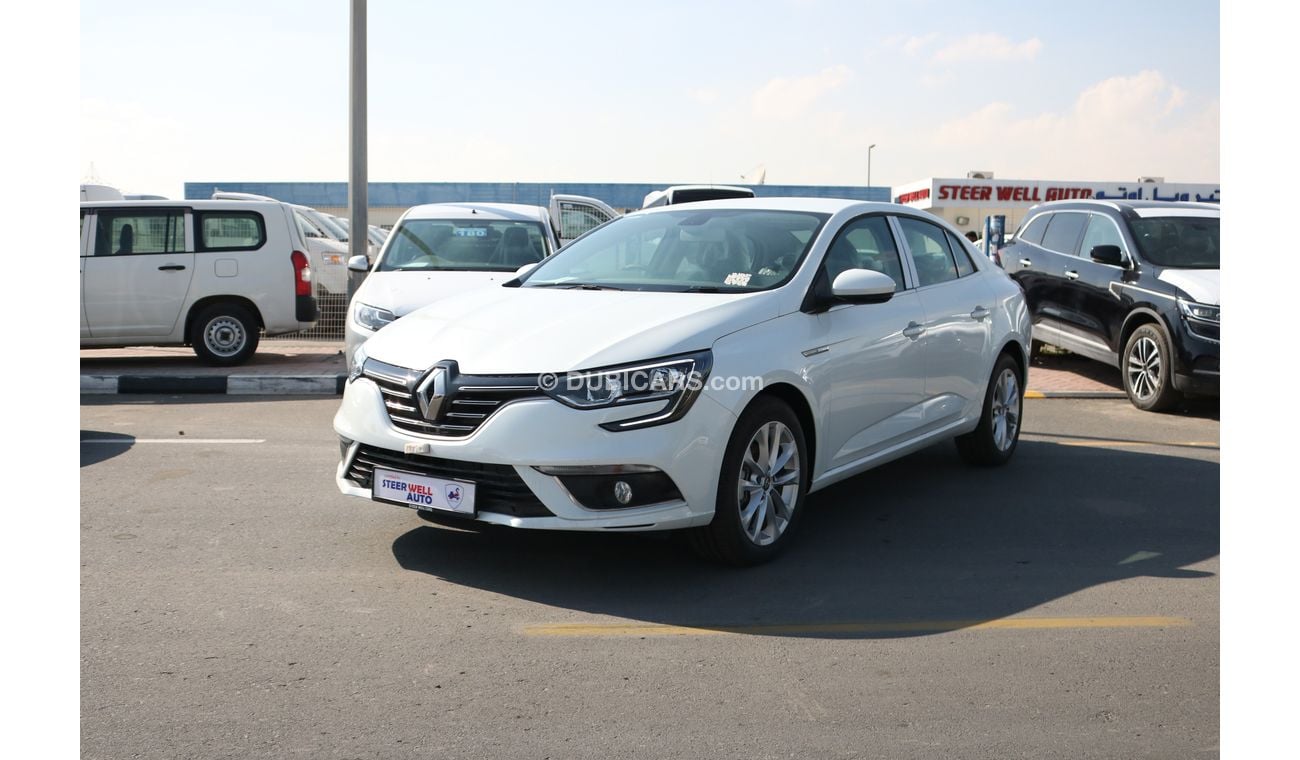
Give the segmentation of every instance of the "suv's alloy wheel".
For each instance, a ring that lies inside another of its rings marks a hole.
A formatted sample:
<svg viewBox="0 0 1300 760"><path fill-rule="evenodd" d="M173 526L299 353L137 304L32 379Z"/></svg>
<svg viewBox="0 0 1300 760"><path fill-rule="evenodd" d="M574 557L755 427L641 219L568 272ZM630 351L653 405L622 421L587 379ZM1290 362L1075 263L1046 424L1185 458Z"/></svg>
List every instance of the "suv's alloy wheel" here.
<svg viewBox="0 0 1300 760"><path fill-rule="evenodd" d="M1126 344L1121 362L1121 369L1125 391L1134 407L1147 411L1162 411L1171 408L1181 400L1181 395L1172 385L1172 357L1167 339L1162 329L1155 324L1146 324L1137 328L1130 336Z"/></svg>

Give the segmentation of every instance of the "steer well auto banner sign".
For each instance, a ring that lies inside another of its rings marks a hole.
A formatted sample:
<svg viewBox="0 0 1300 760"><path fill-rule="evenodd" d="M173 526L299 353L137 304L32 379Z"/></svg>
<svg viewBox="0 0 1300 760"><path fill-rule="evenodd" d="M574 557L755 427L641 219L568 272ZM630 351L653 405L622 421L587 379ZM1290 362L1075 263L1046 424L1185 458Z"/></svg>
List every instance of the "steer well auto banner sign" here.
<svg viewBox="0 0 1300 760"><path fill-rule="evenodd" d="M1026 208L1042 202L1078 199L1093 199L1220 202L1220 189L1217 183L1113 182L1078 182L1066 181L933 178L895 187L894 202L924 209L948 207L983 208Z"/></svg>

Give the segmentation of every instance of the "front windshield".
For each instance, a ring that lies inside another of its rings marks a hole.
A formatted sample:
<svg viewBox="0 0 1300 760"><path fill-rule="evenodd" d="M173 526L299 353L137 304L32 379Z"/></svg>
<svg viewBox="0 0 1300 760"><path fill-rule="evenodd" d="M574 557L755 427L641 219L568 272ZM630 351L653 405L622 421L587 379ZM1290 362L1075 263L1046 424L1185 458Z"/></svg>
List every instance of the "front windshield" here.
<svg viewBox="0 0 1300 760"><path fill-rule="evenodd" d="M384 254L376 267L376 271L491 271L514 272L522 266L540 261L547 255L548 243L541 222L504 220L444 219L408 219L400 223L393 231Z"/></svg>
<svg viewBox="0 0 1300 760"><path fill-rule="evenodd" d="M1185 216L1172 217L1144 217L1131 220L1130 225L1139 250L1144 259L1158 266L1174 268L1215 269L1220 267L1219 237L1220 231L1219 217Z"/></svg>
<svg viewBox="0 0 1300 760"><path fill-rule="evenodd" d="M333 220L326 215L313 209L307 209L304 213L312 219L316 225L326 231L328 236L343 242L348 242L348 233L344 230Z"/></svg>
<svg viewBox="0 0 1300 760"><path fill-rule="evenodd" d="M828 215L787 210L682 209L622 217L585 235L528 274L523 287L595 287L615 289L691 292L747 292L773 288L785 283L795 272Z"/></svg>

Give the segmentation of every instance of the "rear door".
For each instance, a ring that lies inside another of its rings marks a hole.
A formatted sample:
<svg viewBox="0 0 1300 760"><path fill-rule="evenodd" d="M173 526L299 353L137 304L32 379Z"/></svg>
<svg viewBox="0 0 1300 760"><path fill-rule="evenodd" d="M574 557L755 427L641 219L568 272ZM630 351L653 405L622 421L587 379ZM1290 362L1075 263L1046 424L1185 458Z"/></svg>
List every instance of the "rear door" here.
<svg viewBox="0 0 1300 760"><path fill-rule="evenodd" d="M550 200L550 215L561 247L593 228L621 215L614 209L598 199L582 196L561 194L552 196Z"/></svg>
<svg viewBox="0 0 1300 760"><path fill-rule="evenodd" d="M1041 265L1039 275L1042 283L1038 287L1038 308L1035 317L1035 327L1042 328L1041 340L1059 345L1052 337L1065 338L1067 343L1078 334L1071 319L1069 302L1073 297L1071 291L1067 274L1076 270L1079 260L1077 256L1079 245L1090 216L1087 212L1063 210L1054 213L1045 231L1040 253Z"/></svg>
<svg viewBox="0 0 1300 760"><path fill-rule="evenodd" d="M896 220L917 276L918 294L925 315L923 340L926 360L925 385L926 407L924 416L927 427L937 427L959 416L973 403L982 403L987 385L991 351L993 294L975 266L964 246L960 246L946 230L938 225L915 217L899 216Z"/></svg>
<svg viewBox="0 0 1300 760"><path fill-rule="evenodd" d="M94 214L83 208L80 213L80 274L79 297L80 327L80 335L83 340L91 336L86 315L84 286L85 276L86 260L91 250L90 245L91 228L94 218Z"/></svg>
<svg viewBox="0 0 1300 760"><path fill-rule="evenodd" d="M1116 222L1106 214L1090 214L1075 260L1067 264L1062 285L1063 318L1070 328L1078 331L1080 340L1089 340L1096 344L1094 350L1118 352L1118 333L1125 315L1125 310L1116 290L1111 290L1112 283L1121 282L1127 271L1125 268L1093 261L1090 254L1093 248L1100 245L1114 245L1119 247L1129 262L1132 257Z"/></svg>
<svg viewBox="0 0 1300 760"><path fill-rule="evenodd" d="M1023 228L1017 231L1014 242L1000 251L998 255L999 264L1020 284L1026 295L1026 302L1032 317L1036 320L1042 299L1045 283L1043 277L1046 259L1041 248L1042 237L1051 219L1052 213L1041 213L1031 218Z"/></svg>
<svg viewBox="0 0 1300 760"><path fill-rule="evenodd" d="M83 295L88 331L93 338L167 338L175 330L189 290L194 268L193 238L188 212L183 208L145 207L98 208L94 216L90 254L83 261Z"/></svg>

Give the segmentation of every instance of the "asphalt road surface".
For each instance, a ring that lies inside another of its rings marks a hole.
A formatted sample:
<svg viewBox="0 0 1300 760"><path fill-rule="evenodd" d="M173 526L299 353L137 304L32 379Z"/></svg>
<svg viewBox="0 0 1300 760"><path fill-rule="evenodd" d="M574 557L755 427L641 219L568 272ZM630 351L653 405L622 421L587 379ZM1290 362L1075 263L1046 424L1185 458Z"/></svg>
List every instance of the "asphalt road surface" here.
<svg viewBox="0 0 1300 760"><path fill-rule="evenodd" d="M997 470L968 469L950 444L939 445L811 496L797 542L774 564L743 570L705 565L668 537L456 530L430 526L406 509L341 496L332 482L338 450L329 425L338 400L84 397L81 414L82 752L86 758L515 758L1190 758L1218 754L1219 644L1219 429L1217 405L1175 415L1141 414L1124 401L1028 401L1021 445L1011 465Z"/></svg>

